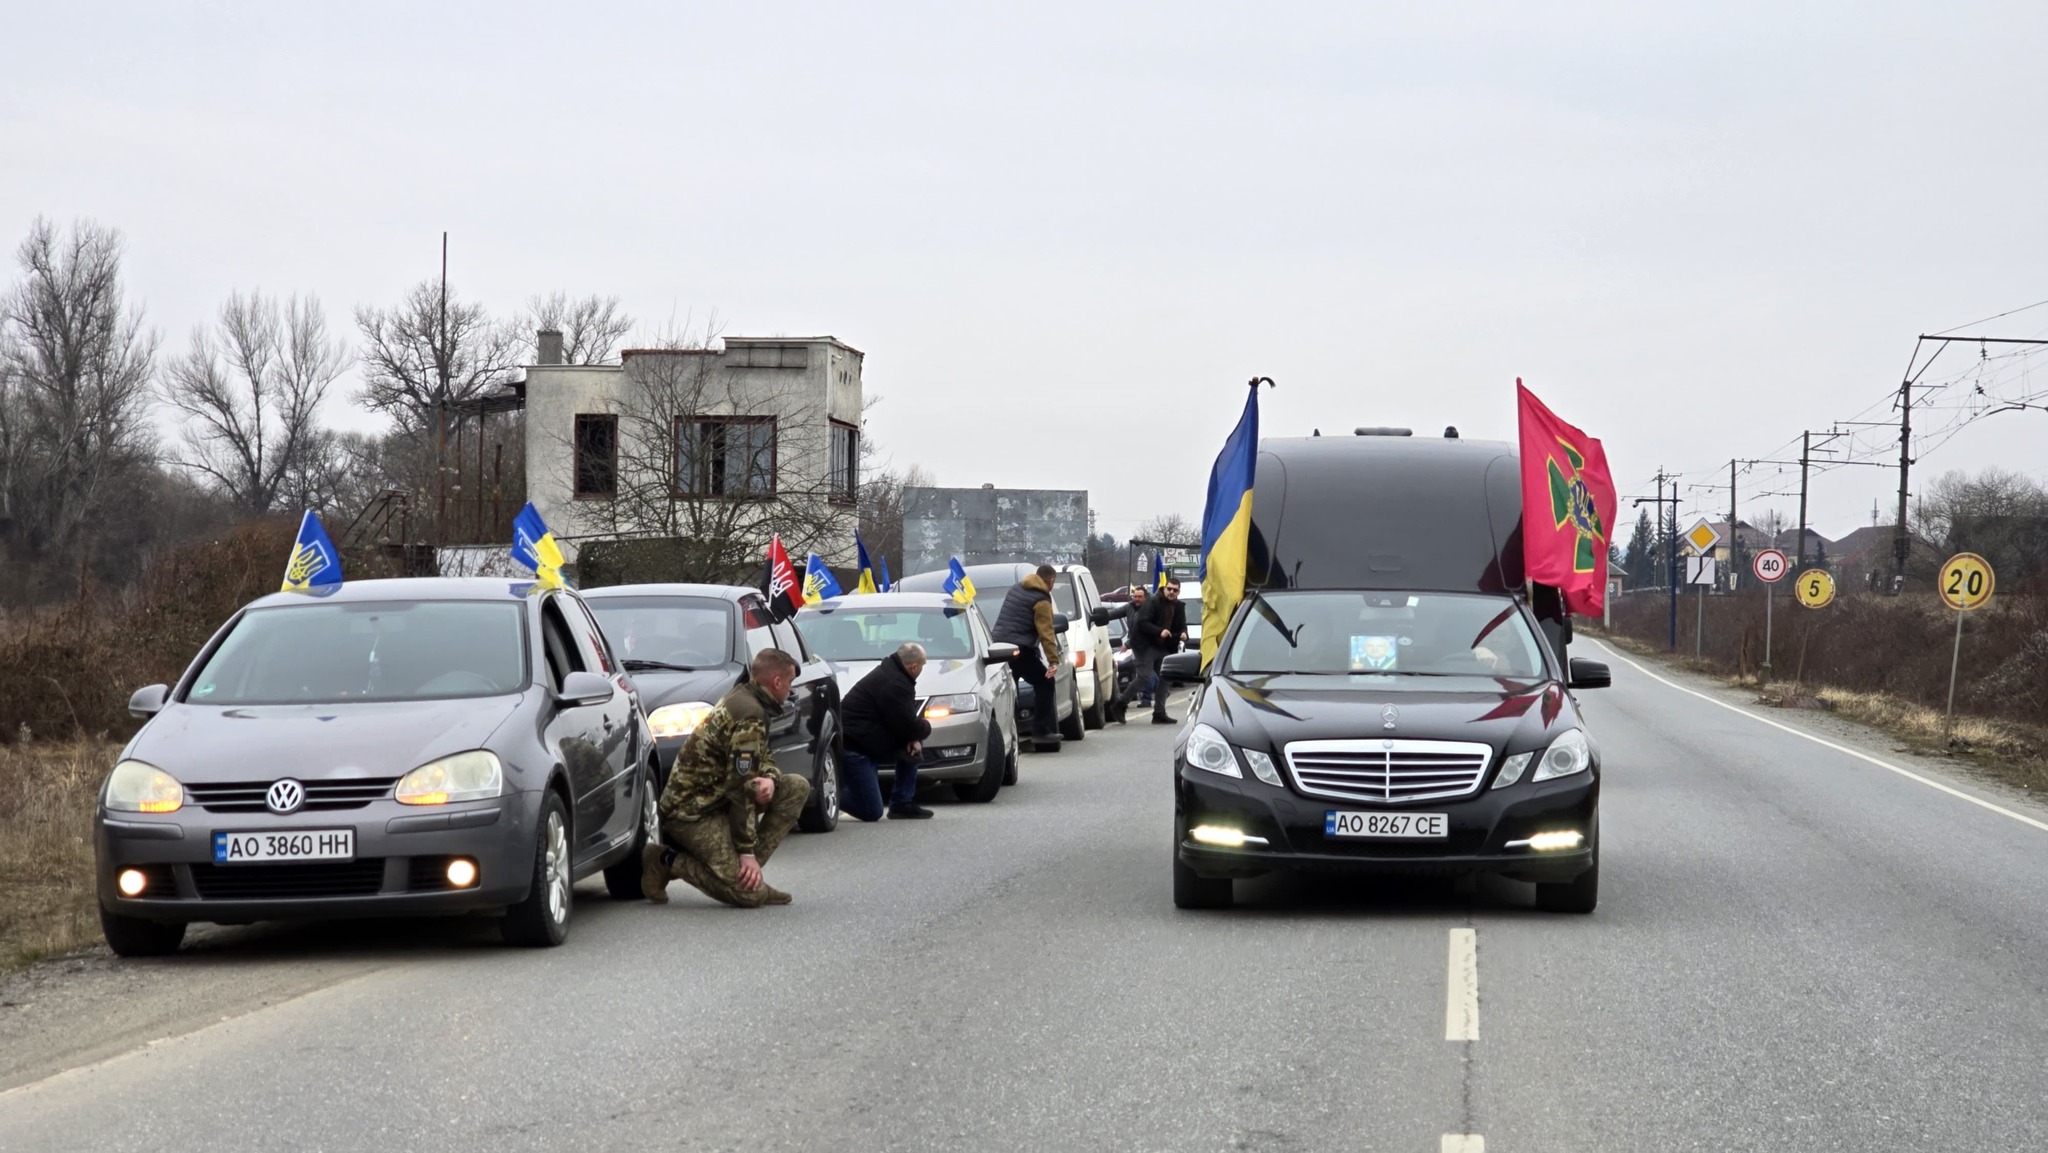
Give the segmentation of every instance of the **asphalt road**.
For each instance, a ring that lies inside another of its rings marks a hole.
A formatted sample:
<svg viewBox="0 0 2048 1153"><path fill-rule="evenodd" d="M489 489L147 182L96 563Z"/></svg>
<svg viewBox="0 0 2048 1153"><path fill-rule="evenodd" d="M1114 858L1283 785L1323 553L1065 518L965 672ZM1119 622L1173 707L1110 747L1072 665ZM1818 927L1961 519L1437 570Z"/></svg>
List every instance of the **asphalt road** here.
<svg viewBox="0 0 2048 1153"><path fill-rule="evenodd" d="M1241 885L1235 911L1181 914L1169 900L1169 729L1135 725L1024 763L1022 783L990 806L944 805L931 822L861 826L791 841L768 874L798 898L789 909L727 911L676 884L669 907L611 903L586 884L568 945L542 953L504 949L475 924L266 927L209 933L173 960L84 971L36 1027L0 1033L23 1057L1 1071L0 1150L619 1150L1727 1150L2028 1149L2048 1146L2048 814L1820 718L1769 716L1837 748L1714 704L1617 660L1614 689L1585 695L1605 760L1602 906L1588 918L1534 912L1525 886L1267 880Z"/></svg>

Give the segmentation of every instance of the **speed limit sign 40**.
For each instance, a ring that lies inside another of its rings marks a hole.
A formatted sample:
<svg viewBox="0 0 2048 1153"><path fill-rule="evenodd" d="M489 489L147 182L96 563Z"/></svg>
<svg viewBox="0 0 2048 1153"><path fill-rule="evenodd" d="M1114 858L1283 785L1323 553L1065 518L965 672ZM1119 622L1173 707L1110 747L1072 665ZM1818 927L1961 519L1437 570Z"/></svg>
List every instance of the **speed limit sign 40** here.
<svg viewBox="0 0 2048 1153"><path fill-rule="evenodd" d="M1787 556L1780 550L1773 548L1759 551L1753 559L1753 572L1758 580L1765 583L1775 583L1783 578L1788 571Z"/></svg>

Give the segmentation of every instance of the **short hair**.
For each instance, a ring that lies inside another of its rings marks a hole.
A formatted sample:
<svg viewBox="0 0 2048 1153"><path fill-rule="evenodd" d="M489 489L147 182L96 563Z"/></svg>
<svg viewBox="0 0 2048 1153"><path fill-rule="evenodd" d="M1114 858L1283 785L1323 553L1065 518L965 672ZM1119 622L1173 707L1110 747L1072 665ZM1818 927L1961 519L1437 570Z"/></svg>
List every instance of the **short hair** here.
<svg viewBox="0 0 2048 1153"><path fill-rule="evenodd" d="M917 642L904 642L895 650L895 654L904 664L924 664L927 660L926 648Z"/></svg>
<svg viewBox="0 0 2048 1153"><path fill-rule="evenodd" d="M1036 568L1036 575L1049 584L1056 578L1056 570L1049 564L1042 564Z"/></svg>
<svg viewBox="0 0 2048 1153"><path fill-rule="evenodd" d="M754 679L759 680L775 673L785 671L793 675L800 671L800 663L792 654L778 648L770 648L761 651L753 657L750 666L751 675Z"/></svg>

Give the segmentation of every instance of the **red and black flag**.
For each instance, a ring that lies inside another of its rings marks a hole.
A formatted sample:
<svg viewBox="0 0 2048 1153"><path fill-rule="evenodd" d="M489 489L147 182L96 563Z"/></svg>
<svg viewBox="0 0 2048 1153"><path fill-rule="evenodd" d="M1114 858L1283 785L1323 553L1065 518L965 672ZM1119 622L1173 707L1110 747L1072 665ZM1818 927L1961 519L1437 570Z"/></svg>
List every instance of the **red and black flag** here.
<svg viewBox="0 0 2048 1153"><path fill-rule="evenodd" d="M776 619L783 620L793 616L804 604L801 582L778 535L772 538L768 553L769 580L768 591L771 612Z"/></svg>
<svg viewBox="0 0 2048 1153"><path fill-rule="evenodd" d="M1558 588L1569 611L1588 616L1602 615L1617 498L1601 442L1557 417L1517 379L1525 568L1527 579Z"/></svg>

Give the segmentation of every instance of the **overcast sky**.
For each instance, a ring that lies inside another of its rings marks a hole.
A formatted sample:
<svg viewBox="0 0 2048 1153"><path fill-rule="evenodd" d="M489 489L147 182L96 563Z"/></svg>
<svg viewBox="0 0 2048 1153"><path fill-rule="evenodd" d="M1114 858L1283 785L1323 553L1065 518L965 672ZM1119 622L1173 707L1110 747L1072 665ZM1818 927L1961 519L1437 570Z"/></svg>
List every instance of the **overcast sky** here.
<svg viewBox="0 0 2048 1153"><path fill-rule="evenodd" d="M1626 508L1660 466L1724 484L1730 457L1782 456L1803 430L1858 416L1884 420L1916 337L2048 299L2048 156L2039 145L2048 5L2007 4L1244 5L985 5L63 4L11 2L0 39L0 234L11 247L36 216L94 219L126 233L130 290L172 349L235 288L317 293L341 326L355 304L391 302L437 266L440 231L451 232L454 288L506 313L539 291L617 294L646 328L716 314L730 335L835 335L865 351L871 436L897 464L922 463L944 484L1087 488L1103 528L1121 537L1154 511L1199 516L1207 470L1254 373L1277 379L1263 403L1267 436L1385 424L1512 438L1514 378L1605 443ZM2048 411L1985 418L1928 453L1915 476L1999 463L2048 481ZM1814 480L1813 523L1835 537L1893 506L1896 472L1847 467ZM1761 469L1743 478L1743 506L1797 509ZM1993 335L2048 336L2048 307L1992 322ZM1993 390L2048 389L2048 374L2006 361ZM1970 367L1975 347L1950 351L1928 380ZM1687 491L1698 505L1725 510L1726 491ZM335 420L364 423L342 397Z"/></svg>

